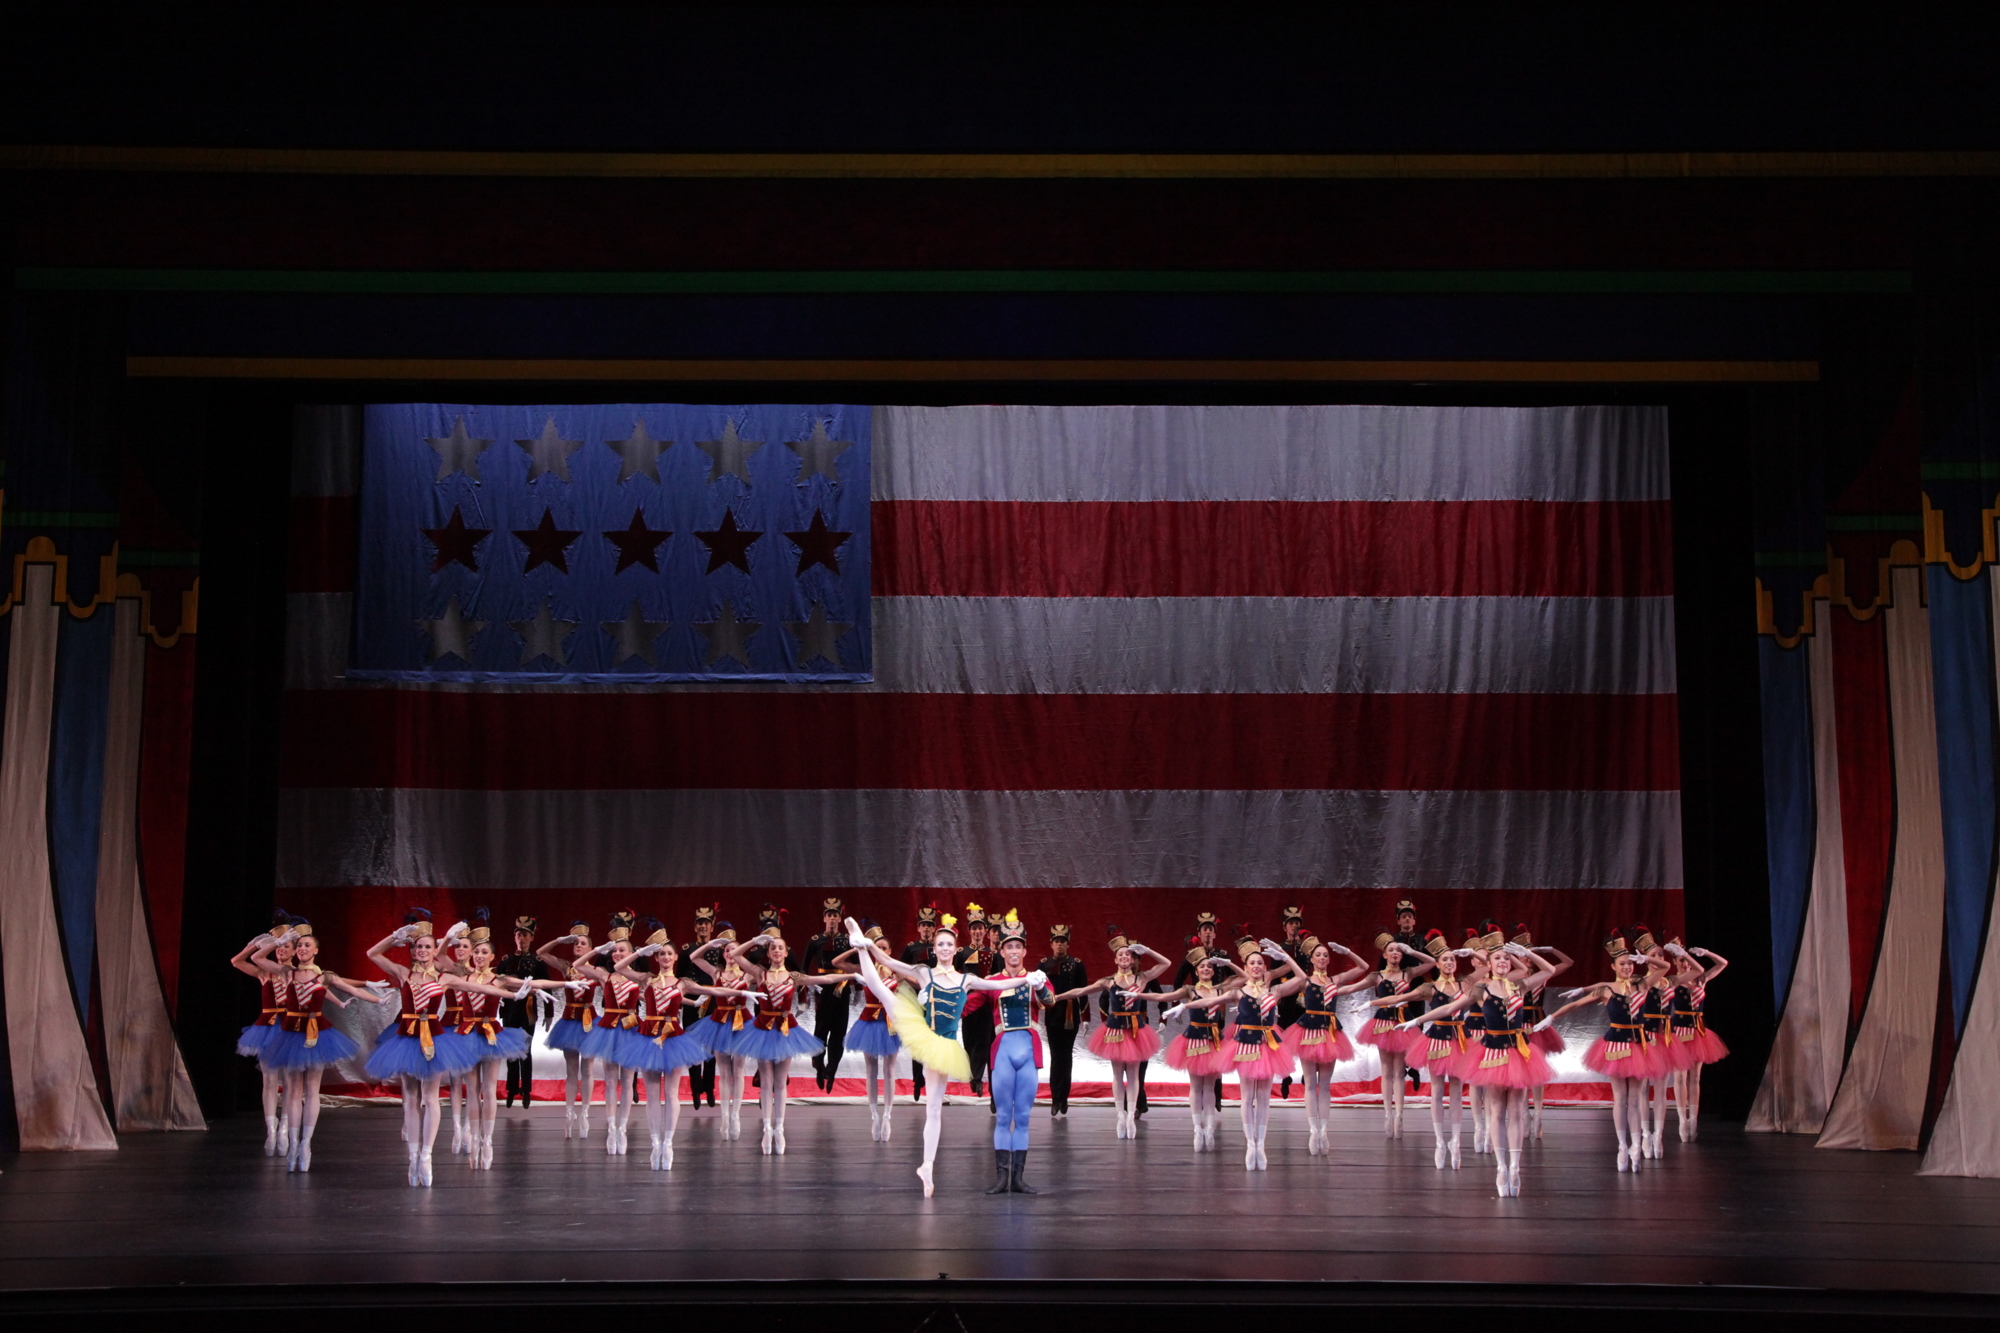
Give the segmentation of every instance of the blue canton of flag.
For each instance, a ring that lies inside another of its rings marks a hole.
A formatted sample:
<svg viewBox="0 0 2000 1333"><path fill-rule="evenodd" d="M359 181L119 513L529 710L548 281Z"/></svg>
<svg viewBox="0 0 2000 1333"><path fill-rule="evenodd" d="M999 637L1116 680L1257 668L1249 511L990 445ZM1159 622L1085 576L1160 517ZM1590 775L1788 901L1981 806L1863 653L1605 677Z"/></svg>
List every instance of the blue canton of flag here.
<svg viewBox="0 0 2000 1333"><path fill-rule="evenodd" d="M871 680L870 569L870 408L844 405L606 405L510 406L387 404L367 408L359 512L359 569L350 678L569 683L720 680Z"/></svg>

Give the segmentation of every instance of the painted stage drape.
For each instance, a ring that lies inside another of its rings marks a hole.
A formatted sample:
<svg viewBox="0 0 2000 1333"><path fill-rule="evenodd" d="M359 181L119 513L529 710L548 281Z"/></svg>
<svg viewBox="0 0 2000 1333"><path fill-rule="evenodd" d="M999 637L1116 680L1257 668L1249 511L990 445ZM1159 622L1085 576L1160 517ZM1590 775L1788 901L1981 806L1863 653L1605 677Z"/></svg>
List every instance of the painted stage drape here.
<svg viewBox="0 0 2000 1333"><path fill-rule="evenodd" d="M1758 564L1774 954L1783 1016L1750 1123L1752 1129L1817 1134L1820 1147L1922 1150L1925 1174L2000 1175L2000 1137L1988 1108L2000 1081L2000 974L1983 962L1996 947L1989 922L1995 875L1996 770L1995 517L2000 510L2000 430L1991 378L1949 422L1925 421L1914 390L1852 482L1826 504L1802 493L1790 519L1766 534Z"/></svg>
<svg viewBox="0 0 2000 1333"><path fill-rule="evenodd" d="M1042 407L873 407L871 472L838 484L870 487L872 680L502 680L404 661L396 678L351 675L353 624L394 625L373 599L428 596L426 579L459 579L463 619L511 629L517 661L530 631L483 603L439 545L409 542L391 591L358 582L357 497L368 492L363 430L393 414L329 408L301 414L295 481L279 876L283 905L306 913L349 966L414 903L450 919L479 904L554 920L633 906L683 930L694 904L716 901L740 923L773 900L812 925L827 891L904 937L923 901L1021 908L1033 927L1073 924L1095 968L1107 924L1176 948L1199 910L1272 931L1282 904L1304 905L1311 928L1365 947L1402 895L1416 896L1424 923L1456 931L1491 914L1590 959L1604 930L1636 920L1678 930L1682 881L1666 413L1646 408ZM800 462L815 413L745 407L785 474L735 476L705 456L688 476L619 474L619 444L639 420L721 423L725 409L633 405L532 409L573 462L609 469L598 485L657 530L712 524L724 498L814 482ZM750 547L747 568L674 573L672 536L658 572L624 570L618 580L681 579L646 620L709 622L736 588L781 587L805 565L796 532ZM480 453L493 487L533 486L559 520L573 498L524 443ZM440 487L472 488L414 466L397 473L408 523L436 531ZM799 636L798 603L757 616L763 634ZM689 486L684 521L668 524L660 487ZM461 412L403 414L428 433ZM606 617L565 612L581 641ZM566 574L537 569L559 604Z"/></svg>

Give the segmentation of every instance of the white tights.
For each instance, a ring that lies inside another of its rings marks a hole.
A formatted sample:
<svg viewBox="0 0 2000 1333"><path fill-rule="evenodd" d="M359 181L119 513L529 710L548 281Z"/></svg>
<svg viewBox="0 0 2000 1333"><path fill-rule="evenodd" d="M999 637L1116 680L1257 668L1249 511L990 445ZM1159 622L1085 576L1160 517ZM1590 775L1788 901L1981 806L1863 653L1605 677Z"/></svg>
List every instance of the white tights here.
<svg viewBox="0 0 2000 1333"><path fill-rule="evenodd" d="M1487 1137L1495 1155L1502 1196L1512 1194L1517 1186L1526 1128L1527 1089L1491 1087L1486 1090Z"/></svg>
<svg viewBox="0 0 2000 1333"><path fill-rule="evenodd" d="M566 1113L569 1118L581 1122L581 1137L588 1137L588 1111L592 1092L583 1058L578 1052L566 1049L563 1053L565 1071L564 1090Z"/></svg>
<svg viewBox="0 0 2000 1333"><path fill-rule="evenodd" d="M1404 1109L1407 1091L1404 1054L1400 1051L1381 1051L1380 1056L1385 1136L1400 1139L1402 1114Z"/></svg>
<svg viewBox="0 0 2000 1333"><path fill-rule="evenodd" d="M1219 1076L1189 1073L1190 1089L1189 1102L1197 1152L1212 1147L1213 1132L1221 1116L1216 1106Z"/></svg>
<svg viewBox="0 0 2000 1333"><path fill-rule="evenodd" d="M1266 1078L1240 1080L1240 1119L1246 1138L1246 1169L1262 1169L1272 1093L1272 1081Z"/></svg>
<svg viewBox="0 0 2000 1333"><path fill-rule="evenodd" d="M1611 1076L1608 1080L1611 1089L1613 1122L1619 1149L1620 1169L1638 1170L1641 1155L1640 1144L1645 1125L1643 1100L1645 1084L1643 1080Z"/></svg>
<svg viewBox="0 0 2000 1333"><path fill-rule="evenodd" d="M622 1137L629 1124L633 1077L632 1072L610 1062L598 1061L597 1066L603 1082L607 1128L607 1151L615 1153L623 1150Z"/></svg>
<svg viewBox="0 0 2000 1333"><path fill-rule="evenodd" d="M1453 1168L1458 1166L1459 1145L1462 1125L1464 1083L1456 1077L1434 1077L1430 1085L1430 1106L1431 1120L1439 1151L1439 1166L1444 1165L1446 1157ZM1447 1148L1447 1128L1449 1136Z"/></svg>
<svg viewBox="0 0 2000 1333"><path fill-rule="evenodd" d="M717 1053L715 1057L716 1067L715 1088L726 1129L725 1137L734 1138L740 1130L740 1115L743 1096L744 1075L742 1062L738 1057Z"/></svg>
<svg viewBox="0 0 2000 1333"><path fill-rule="evenodd" d="M1325 1151L1324 1139L1330 1122L1330 1091L1335 1065L1329 1062L1306 1061L1302 1065L1305 1088L1306 1111L1313 1152L1317 1154Z"/></svg>
<svg viewBox="0 0 2000 1333"><path fill-rule="evenodd" d="M872 1120L879 1118L886 1121L893 1106L894 1090L894 1056L864 1055L864 1083Z"/></svg>
<svg viewBox="0 0 2000 1333"><path fill-rule="evenodd" d="M1111 1061L1110 1066L1115 1110L1119 1121L1119 1137L1136 1137L1136 1116L1138 1078L1142 1066L1136 1062Z"/></svg>
<svg viewBox="0 0 2000 1333"><path fill-rule="evenodd" d="M783 1152L782 1138L787 1100L789 1073L792 1063L791 1056L776 1060L758 1061L760 1104L760 1112L763 1124L766 1152Z"/></svg>
<svg viewBox="0 0 2000 1333"><path fill-rule="evenodd" d="M645 1086L645 1093L649 1133L653 1140L671 1145L679 1117L678 1086L681 1070L662 1072L654 1071L642 1073L639 1078Z"/></svg>

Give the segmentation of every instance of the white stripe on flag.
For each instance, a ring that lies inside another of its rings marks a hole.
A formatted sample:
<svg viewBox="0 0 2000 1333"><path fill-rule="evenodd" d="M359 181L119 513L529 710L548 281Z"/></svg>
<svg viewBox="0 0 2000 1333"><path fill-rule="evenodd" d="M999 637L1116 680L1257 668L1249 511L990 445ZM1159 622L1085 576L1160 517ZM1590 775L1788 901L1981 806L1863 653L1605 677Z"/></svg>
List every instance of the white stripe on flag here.
<svg viewBox="0 0 2000 1333"><path fill-rule="evenodd" d="M286 887L374 884L436 888L865 887L1290 887L1345 886L1511 889L1681 888L1678 792L1024 791L860 790L586 790L292 789L281 792L279 883Z"/></svg>
<svg viewBox="0 0 2000 1333"><path fill-rule="evenodd" d="M1662 500L1669 497L1667 412L1657 407L1454 408L1379 406L971 406L875 408L874 498L890 500L1087 501Z"/></svg>

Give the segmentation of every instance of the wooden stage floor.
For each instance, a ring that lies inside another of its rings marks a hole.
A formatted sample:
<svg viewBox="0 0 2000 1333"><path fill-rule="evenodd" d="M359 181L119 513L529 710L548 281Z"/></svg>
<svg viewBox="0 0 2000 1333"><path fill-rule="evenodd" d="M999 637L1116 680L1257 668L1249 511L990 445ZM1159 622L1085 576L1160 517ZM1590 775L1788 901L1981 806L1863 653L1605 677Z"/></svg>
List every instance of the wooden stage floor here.
<svg viewBox="0 0 2000 1333"><path fill-rule="evenodd" d="M1078 1108L1063 1122L1037 1111L1028 1175L1042 1195L990 1197L990 1117L976 1105L948 1108L936 1198L924 1201L911 1172L920 1154L920 1109L900 1105L892 1143L872 1143L863 1106L794 1105L783 1159L759 1154L754 1102L746 1107L741 1141L720 1142L714 1112L684 1112L671 1174L648 1171L643 1123L635 1120L629 1157L603 1154L600 1109L589 1142L565 1142L559 1107L502 1113L493 1171L475 1174L450 1154L446 1126L430 1191L405 1186L394 1110L329 1108L316 1135L314 1171L297 1177L260 1153L261 1127L241 1116L202 1134L128 1136L118 1153L16 1155L0 1177L0 1289L17 1311L22 1297L88 1288L247 1290L285 1283L337 1289L366 1283L756 1283L762 1280L977 1284L1000 1279L1141 1283L1159 1291L1223 1279L1244 1295L1255 1284L1519 1284L1542 1291L1605 1286L1956 1294L1984 1299L2000 1292L2000 1181L1917 1179L1915 1155L1816 1151L1808 1139L1745 1135L1732 1123L1707 1124L1703 1141L1683 1146L1669 1126L1666 1162L1633 1176L1615 1173L1609 1119L1599 1110L1551 1111L1544 1141L1529 1151L1521 1199L1496 1199L1489 1158L1456 1173L1433 1169L1427 1116L1419 1111L1401 1142L1383 1140L1378 1109L1336 1109L1330 1158L1308 1157L1297 1100L1274 1109L1267 1173L1245 1172L1232 1110L1214 1155L1191 1153L1185 1108L1156 1107L1135 1143L1115 1139L1109 1109Z"/></svg>

